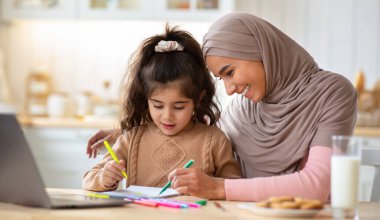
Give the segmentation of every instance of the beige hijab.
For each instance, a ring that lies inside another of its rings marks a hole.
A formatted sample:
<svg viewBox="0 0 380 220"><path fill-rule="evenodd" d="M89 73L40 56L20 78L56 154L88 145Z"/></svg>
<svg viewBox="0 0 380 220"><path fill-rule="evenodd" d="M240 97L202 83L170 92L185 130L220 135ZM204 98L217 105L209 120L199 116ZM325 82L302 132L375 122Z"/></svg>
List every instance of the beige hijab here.
<svg viewBox="0 0 380 220"><path fill-rule="evenodd" d="M356 119L357 108L356 104L357 98L356 92L350 82L340 75L320 69L312 57L298 44L271 24L255 16L244 13L232 13L221 18L212 25L204 38L203 51L205 56L212 55L247 60L261 60L264 65L266 76L266 94L261 102L255 103L240 95L231 102L224 112L221 118L221 127L229 137L242 166L246 177L272 176L295 172L299 167L300 162L307 154L310 147L317 146L331 146L331 136L334 134L351 135Z"/></svg>

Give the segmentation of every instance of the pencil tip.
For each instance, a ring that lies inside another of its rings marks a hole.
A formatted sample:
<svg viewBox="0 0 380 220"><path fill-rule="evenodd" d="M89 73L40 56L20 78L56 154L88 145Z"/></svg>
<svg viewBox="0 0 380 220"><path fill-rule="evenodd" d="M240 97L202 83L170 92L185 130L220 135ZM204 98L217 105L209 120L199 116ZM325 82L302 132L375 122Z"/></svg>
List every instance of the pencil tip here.
<svg viewBox="0 0 380 220"><path fill-rule="evenodd" d="M159 193L160 196L166 189L165 187L163 188L162 189Z"/></svg>

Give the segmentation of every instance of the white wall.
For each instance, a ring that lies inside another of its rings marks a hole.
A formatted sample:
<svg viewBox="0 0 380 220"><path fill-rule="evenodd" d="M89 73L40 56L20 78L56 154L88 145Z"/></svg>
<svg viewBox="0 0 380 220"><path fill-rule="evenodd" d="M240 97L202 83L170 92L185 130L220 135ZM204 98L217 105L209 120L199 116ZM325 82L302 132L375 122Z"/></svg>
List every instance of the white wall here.
<svg viewBox="0 0 380 220"><path fill-rule="evenodd" d="M116 96L120 79L122 75L126 70L128 58L137 47L141 40L153 34L161 33L163 29L163 22L108 21L24 21L0 26L0 49L5 50L6 58L6 64L5 68L12 88L13 97L20 110L23 104L25 77L40 63L45 63L49 72L53 75L53 82L55 90L69 93L73 95L85 90L92 91L97 94L102 93L102 80L112 80L112 93ZM380 1L376 0L253 0L236 0L236 9L253 13L271 22L293 38L310 52L321 68L342 74L352 81L357 70L363 69L367 77L366 86L370 89L380 77ZM190 31L200 42L211 22L172 22ZM228 102L221 86L217 89L222 96L223 104Z"/></svg>
<svg viewBox="0 0 380 220"><path fill-rule="evenodd" d="M6 67L12 89L13 98L21 109L25 92L25 86L26 77L29 73L43 64L44 68L53 75L53 87L55 92L66 92L73 96L83 91L91 91L99 96L103 92L102 85L103 80L110 80L112 93L116 97L118 93L120 79L126 71L129 57L136 49L142 40L152 35L162 33L164 29L164 22L112 21L24 21L16 22L9 26L7 31L8 35L7 44L5 49L7 54ZM210 23L188 23L172 22L191 32L200 43Z"/></svg>
<svg viewBox="0 0 380 220"><path fill-rule="evenodd" d="M376 0L266 0L238 0L236 9L252 13L269 21L289 35L310 52L321 68L342 74L353 81L355 73L361 68L367 76L366 85L369 90L374 86L376 80L380 80L380 1Z"/></svg>

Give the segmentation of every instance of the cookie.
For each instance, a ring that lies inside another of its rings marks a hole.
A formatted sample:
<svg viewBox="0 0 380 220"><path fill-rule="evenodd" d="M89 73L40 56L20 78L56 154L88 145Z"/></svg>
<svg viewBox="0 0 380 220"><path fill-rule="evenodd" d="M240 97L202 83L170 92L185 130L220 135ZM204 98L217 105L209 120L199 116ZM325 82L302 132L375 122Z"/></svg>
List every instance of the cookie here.
<svg viewBox="0 0 380 220"><path fill-rule="evenodd" d="M256 206L265 208L282 209L301 209L305 210L310 209L323 209L324 206L322 202L318 200L315 200L299 197L283 196L280 196L276 197L271 197L266 200L260 201L256 203Z"/></svg>
<svg viewBox="0 0 380 220"><path fill-rule="evenodd" d="M294 200L296 202L300 202L301 203L305 201L307 199L300 197L295 197Z"/></svg>
<svg viewBox="0 0 380 220"><path fill-rule="evenodd" d="M270 207L272 208L281 209L296 209L300 208L300 204L296 202L292 201L284 201L286 202L275 203L271 203Z"/></svg>
<svg viewBox="0 0 380 220"><path fill-rule="evenodd" d="M305 201L304 201L302 205L301 204L300 209L322 209L323 207L323 203L318 200L307 200Z"/></svg>
<svg viewBox="0 0 380 220"><path fill-rule="evenodd" d="M269 202L274 203L289 202L294 201L294 198L290 196L279 196L277 197L270 197L268 200Z"/></svg>
<svg viewBox="0 0 380 220"><path fill-rule="evenodd" d="M256 203L256 206L261 207L265 207L266 208L270 207L270 202L266 200L264 201L263 201Z"/></svg>

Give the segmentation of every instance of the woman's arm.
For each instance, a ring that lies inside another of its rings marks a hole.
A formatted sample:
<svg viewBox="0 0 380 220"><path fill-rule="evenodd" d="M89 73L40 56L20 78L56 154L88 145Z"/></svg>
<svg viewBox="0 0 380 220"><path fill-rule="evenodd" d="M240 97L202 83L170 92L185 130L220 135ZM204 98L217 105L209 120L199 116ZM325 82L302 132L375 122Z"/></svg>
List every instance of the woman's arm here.
<svg viewBox="0 0 380 220"><path fill-rule="evenodd" d="M169 174L169 180L172 180L172 187L182 193L210 199L222 199L242 201L260 201L272 196L279 196L283 195L298 196L326 201L330 193L330 162L332 151L330 147L314 146L310 150L305 166L299 172L287 175L261 178L243 179L227 179L223 181L223 179L208 176L198 169L176 169Z"/></svg>
<svg viewBox="0 0 380 220"><path fill-rule="evenodd" d="M332 152L331 148L320 146L313 146L310 150L306 163L302 169L298 172L291 174L280 176L246 179L229 179L225 180L225 192L227 200L250 201L258 201L266 199L271 196L281 196L283 195L298 196L326 201L330 193L330 163Z"/></svg>
<svg viewBox="0 0 380 220"><path fill-rule="evenodd" d="M104 146L103 143L103 141L108 140L111 144L115 142L118 137L121 133L120 130L116 129L110 129L106 130L100 130L89 139L87 144L86 153L89 157L89 158L94 157L92 158L96 158L98 148L100 148Z"/></svg>

